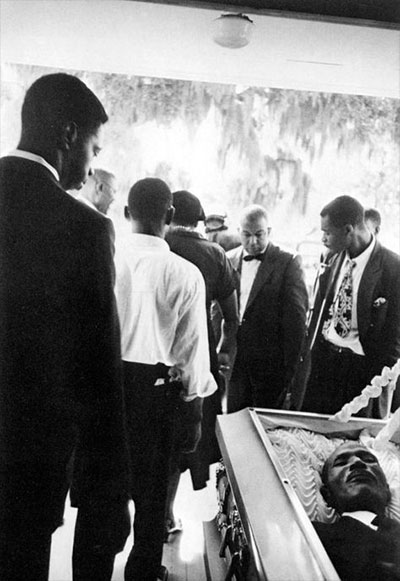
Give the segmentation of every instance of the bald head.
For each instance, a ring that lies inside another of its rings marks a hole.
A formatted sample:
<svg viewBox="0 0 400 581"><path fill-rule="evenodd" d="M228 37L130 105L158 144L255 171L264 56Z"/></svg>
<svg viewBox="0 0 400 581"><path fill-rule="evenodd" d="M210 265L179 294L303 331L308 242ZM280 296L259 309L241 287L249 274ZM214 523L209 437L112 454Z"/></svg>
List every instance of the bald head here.
<svg viewBox="0 0 400 581"><path fill-rule="evenodd" d="M268 244L269 240L270 229L268 219L268 213L261 205L251 205L244 208L240 216L240 226L239 231L242 245L246 252L251 255L256 255L264 252Z"/></svg>
<svg viewBox="0 0 400 581"><path fill-rule="evenodd" d="M117 189L117 182L114 174L103 169L95 169L86 182L80 191L80 196L91 202L98 211L106 215L110 206L114 200Z"/></svg>

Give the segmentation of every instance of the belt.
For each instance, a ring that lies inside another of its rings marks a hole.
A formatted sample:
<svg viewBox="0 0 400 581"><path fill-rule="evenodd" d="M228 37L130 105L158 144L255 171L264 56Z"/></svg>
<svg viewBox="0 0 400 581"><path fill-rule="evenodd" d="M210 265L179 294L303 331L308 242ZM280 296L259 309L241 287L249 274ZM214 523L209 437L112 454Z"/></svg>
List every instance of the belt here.
<svg viewBox="0 0 400 581"><path fill-rule="evenodd" d="M326 340L322 340L321 343L325 349L326 348L329 351L336 354L341 355L351 355L357 357L364 357L364 356L356 353L349 348L340 346L338 346Z"/></svg>

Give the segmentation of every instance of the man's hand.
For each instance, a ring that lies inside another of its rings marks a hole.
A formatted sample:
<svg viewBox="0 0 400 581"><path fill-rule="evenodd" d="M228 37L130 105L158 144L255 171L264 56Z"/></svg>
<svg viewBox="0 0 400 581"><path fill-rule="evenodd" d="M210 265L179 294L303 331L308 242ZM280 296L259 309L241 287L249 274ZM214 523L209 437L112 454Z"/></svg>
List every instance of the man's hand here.
<svg viewBox="0 0 400 581"><path fill-rule="evenodd" d="M201 437L201 425L203 400L198 397L189 402L181 401L179 407L177 420L180 425L180 448L182 452L189 453L194 451Z"/></svg>
<svg viewBox="0 0 400 581"><path fill-rule="evenodd" d="M186 427L183 433L183 439L181 445L181 453L191 453L195 451L200 440L202 432L201 425L201 421L187 426Z"/></svg>
<svg viewBox="0 0 400 581"><path fill-rule="evenodd" d="M219 370L224 373L230 369L231 363L231 359L229 354L225 352L219 352L218 354L218 358Z"/></svg>

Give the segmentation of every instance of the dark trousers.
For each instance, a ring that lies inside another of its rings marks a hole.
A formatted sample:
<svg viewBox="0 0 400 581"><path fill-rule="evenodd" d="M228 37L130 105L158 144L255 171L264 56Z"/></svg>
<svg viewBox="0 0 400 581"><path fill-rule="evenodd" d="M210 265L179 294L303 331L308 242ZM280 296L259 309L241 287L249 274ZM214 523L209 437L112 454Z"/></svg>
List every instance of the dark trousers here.
<svg viewBox="0 0 400 581"><path fill-rule="evenodd" d="M278 373L274 370L270 368L266 362L262 360L252 360L238 355L235 362L228 389L227 398L227 409L228 413L236 412L247 407L257 407L278 409L282 408L285 395L285 390L283 377L283 373Z"/></svg>
<svg viewBox="0 0 400 581"><path fill-rule="evenodd" d="M174 419L178 396L175 388L168 385L154 385L157 379L167 375L167 367L160 365L147 365L124 362L124 385L125 389L127 422L131 461L131 494L135 505L134 530L134 545L130 553L125 569L125 581L156 581L161 564L164 534L164 522L166 503L169 465L172 449Z"/></svg>
<svg viewBox="0 0 400 581"><path fill-rule="evenodd" d="M43 529L33 525L27 517L24 529L14 529L14 535L7 535L7 539L0 540L0 579L3 581L48 581L51 540L52 531ZM3 534L4 533L0 533L0 538Z"/></svg>
<svg viewBox="0 0 400 581"><path fill-rule="evenodd" d="M73 581L110 581L113 571L115 555L123 550L130 531L130 519L127 501L114 501L106 500L99 505L79 507L76 520L72 560L73 568Z"/></svg>
<svg viewBox="0 0 400 581"><path fill-rule="evenodd" d="M69 453L64 460L51 464L36 458L6 463L0 465L0 581L47 581L48 577L51 542L52 533L62 524L65 500L69 484L68 463Z"/></svg>
<svg viewBox="0 0 400 581"><path fill-rule="evenodd" d="M339 411L344 405L360 394L371 378L369 376L365 357L353 353L346 349L341 351L331 346L327 341L320 339L314 346L311 356L311 371L305 394L302 411L329 414L333 414ZM367 410L361 410L357 415L364 416L368 415Z"/></svg>

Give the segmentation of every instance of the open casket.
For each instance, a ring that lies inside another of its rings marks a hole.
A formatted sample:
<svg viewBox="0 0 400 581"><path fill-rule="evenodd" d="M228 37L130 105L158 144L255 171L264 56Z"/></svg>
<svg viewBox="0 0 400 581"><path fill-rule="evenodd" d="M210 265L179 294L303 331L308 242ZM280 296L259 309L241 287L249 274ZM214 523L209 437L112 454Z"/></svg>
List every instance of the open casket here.
<svg viewBox="0 0 400 581"><path fill-rule="evenodd" d="M320 471L325 460L337 446L346 440L360 440L372 449L377 436L386 425L386 421L354 418L345 423L334 421L328 415L261 409L247 409L233 414L218 416L217 433L223 460L217 472L217 492L219 511L214 520L204 524L205 540L205 560L208 579L214 581L226 579L270 581L305 581L340 580L312 525L311 520L331 522L338 517L325 504L320 493ZM388 509L389 516L400 519L400 433L396 432L381 450L373 448L387 477L393 498Z"/></svg>

